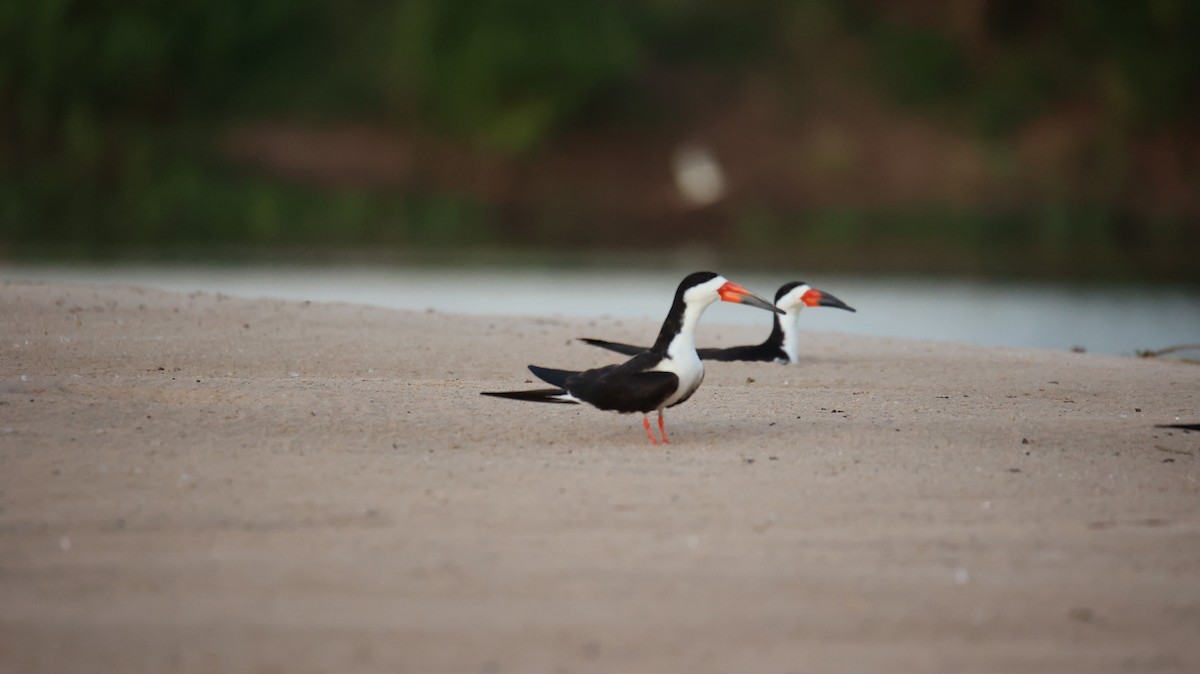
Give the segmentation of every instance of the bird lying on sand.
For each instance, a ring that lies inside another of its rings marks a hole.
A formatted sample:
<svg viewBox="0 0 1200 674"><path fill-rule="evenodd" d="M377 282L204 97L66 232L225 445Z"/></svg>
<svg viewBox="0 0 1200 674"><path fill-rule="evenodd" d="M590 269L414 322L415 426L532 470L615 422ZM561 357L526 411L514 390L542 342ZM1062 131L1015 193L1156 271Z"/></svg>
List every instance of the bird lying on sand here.
<svg viewBox="0 0 1200 674"><path fill-rule="evenodd" d="M802 308L820 306L837 308L853 312L857 311L830 294L813 288L802 282L790 282L780 287L776 294L775 305L779 311L775 317L773 330L762 344L721 348L703 348L696 350L702 360L726 361L749 361L772 362L783 364L796 363L799 358L799 338L798 319ZM591 338L580 338L582 342L627 355L634 355L647 349L639 346Z"/></svg>

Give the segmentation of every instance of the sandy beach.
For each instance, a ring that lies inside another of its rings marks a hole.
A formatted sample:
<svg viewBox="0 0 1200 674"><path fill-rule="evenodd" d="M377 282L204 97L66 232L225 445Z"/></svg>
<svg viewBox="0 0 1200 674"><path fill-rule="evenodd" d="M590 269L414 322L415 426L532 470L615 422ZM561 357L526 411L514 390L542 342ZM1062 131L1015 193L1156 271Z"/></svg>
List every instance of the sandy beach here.
<svg viewBox="0 0 1200 674"><path fill-rule="evenodd" d="M1200 672L1200 435L1154 425L1200 421L1200 367L1179 362L806 333L799 366L714 362L694 399L666 413L671 446L650 446L637 416L487 398L478 392L531 386L526 364L581 368L615 362L612 354L575 342L580 335L647 343L658 325L640 321L468 316L128 288L71 287L9 281L0 292L0 672L624 672ZM718 346L759 341L768 329L702 323L699 343Z"/></svg>

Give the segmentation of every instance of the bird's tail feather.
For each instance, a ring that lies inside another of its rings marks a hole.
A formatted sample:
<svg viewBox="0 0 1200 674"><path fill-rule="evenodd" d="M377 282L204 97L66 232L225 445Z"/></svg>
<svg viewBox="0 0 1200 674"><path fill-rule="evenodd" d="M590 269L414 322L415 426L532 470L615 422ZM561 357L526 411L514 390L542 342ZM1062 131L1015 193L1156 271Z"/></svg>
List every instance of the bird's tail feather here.
<svg viewBox="0 0 1200 674"><path fill-rule="evenodd" d="M575 404L579 402L573 398L565 390L557 388L543 389L519 391L481 392L481 395L527 401L538 402L568 404Z"/></svg>

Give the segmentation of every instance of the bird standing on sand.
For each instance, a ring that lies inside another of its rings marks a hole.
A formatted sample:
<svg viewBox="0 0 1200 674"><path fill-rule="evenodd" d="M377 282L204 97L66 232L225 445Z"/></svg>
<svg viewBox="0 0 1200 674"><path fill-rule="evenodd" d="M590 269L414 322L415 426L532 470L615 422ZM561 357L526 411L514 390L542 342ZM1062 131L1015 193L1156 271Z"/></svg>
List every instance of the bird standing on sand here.
<svg viewBox="0 0 1200 674"><path fill-rule="evenodd" d="M717 300L744 304L776 312L783 312L739 285L711 272L697 272L687 276L678 286L672 305L654 345L625 362L580 372L529 366L531 373L556 388L523 391L483 392L483 395L539 402L579 404L588 403L601 410L644 414L643 425L652 442L658 444L650 426L648 412L657 411L659 428L663 443L669 443L665 432L663 410L686 401L699 387L704 377L704 368L695 348L694 333L699 320L706 308Z"/></svg>
<svg viewBox="0 0 1200 674"><path fill-rule="evenodd" d="M799 358L799 339L798 320L800 312L804 307L822 306L838 308L852 312L857 311L829 293L812 288L803 282L789 282L780 287L776 294L775 306L781 315L775 315L773 330L764 342L758 345L697 349L699 356L702 360L775 362L782 364L797 363ZM645 351L645 347L591 338L581 338L582 342L627 355L632 355Z"/></svg>

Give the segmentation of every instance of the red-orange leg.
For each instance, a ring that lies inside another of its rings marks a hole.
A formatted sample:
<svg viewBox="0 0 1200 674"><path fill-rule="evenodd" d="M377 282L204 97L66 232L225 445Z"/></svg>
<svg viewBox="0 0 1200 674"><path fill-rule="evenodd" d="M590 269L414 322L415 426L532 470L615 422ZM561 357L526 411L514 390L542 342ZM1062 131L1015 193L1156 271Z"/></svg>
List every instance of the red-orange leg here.
<svg viewBox="0 0 1200 674"><path fill-rule="evenodd" d="M664 420L663 415L661 410L658 411L658 424L663 444L669 444L669 440L665 432Z"/></svg>
<svg viewBox="0 0 1200 674"><path fill-rule="evenodd" d="M652 433L650 423L648 417L644 415L644 427L651 441L654 445L658 445L659 443Z"/></svg>

